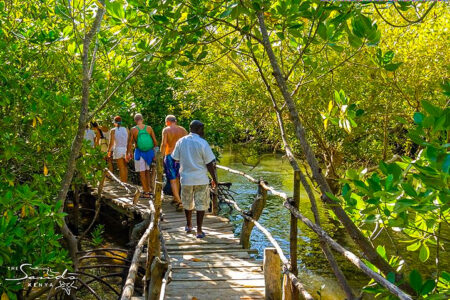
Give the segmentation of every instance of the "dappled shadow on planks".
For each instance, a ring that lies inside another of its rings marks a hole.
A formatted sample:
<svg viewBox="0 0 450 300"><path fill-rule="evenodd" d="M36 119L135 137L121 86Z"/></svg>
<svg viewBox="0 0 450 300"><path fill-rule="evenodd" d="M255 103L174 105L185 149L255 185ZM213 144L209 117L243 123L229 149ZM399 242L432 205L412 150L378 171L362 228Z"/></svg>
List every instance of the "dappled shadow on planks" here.
<svg viewBox="0 0 450 300"><path fill-rule="evenodd" d="M187 234L184 230L186 223L183 212L176 212L174 207L169 203L171 199L166 197L162 207L164 216L161 225L162 231L171 260L173 274L172 280L166 289L166 299L264 299L264 280L261 264L250 257L255 250L243 249L239 243L239 239L234 236L233 227L226 218L207 214L204 220L203 231L208 235L203 239L197 239L194 234ZM195 212L192 220L195 225Z"/></svg>

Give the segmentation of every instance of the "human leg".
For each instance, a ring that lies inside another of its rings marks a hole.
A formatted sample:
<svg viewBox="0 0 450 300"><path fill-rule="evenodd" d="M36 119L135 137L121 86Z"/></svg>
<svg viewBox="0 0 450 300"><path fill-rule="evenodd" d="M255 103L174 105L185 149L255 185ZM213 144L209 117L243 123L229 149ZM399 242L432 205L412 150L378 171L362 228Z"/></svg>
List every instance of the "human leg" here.
<svg viewBox="0 0 450 300"><path fill-rule="evenodd" d="M181 203L180 193L179 176L179 163L174 160L171 156L170 154L164 157L164 168L166 176L166 177L170 182L171 186L172 194L176 203Z"/></svg>
<svg viewBox="0 0 450 300"><path fill-rule="evenodd" d="M182 185L181 187L182 191L181 196L182 194L181 200L185 209L186 223L186 231L189 231L188 232L193 229L192 222L192 213L194 208L193 187L194 186L190 186Z"/></svg>
<svg viewBox="0 0 450 300"><path fill-rule="evenodd" d="M197 185L199 186L194 186L194 198L195 206L197 213L197 220L196 218L197 226L197 237L201 238L204 237L204 233L202 230L202 226L205 213L205 212L208 208L209 204L209 186L207 185Z"/></svg>
<svg viewBox="0 0 450 300"><path fill-rule="evenodd" d="M196 222L197 226L197 234L198 236L203 234L202 226L205 213L204 209L203 211L201 211L197 210Z"/></svg>
<svg viewBox="0 0 450 300"><path fill-rule="evenodd" d="M149 189L147 179L146 172L148 171L140 171L139 174L140 174L140 178L142 186L144 192L148 193L149 191Z"/></svg>
<svg viewBox="0 0 450 300"><path fill-rule="evenodd" d="M185 230L188 232L192 231L193 228L192 223L192 216L193 210L186 210L185 208L184 212L185 210L186 222L186 226Z"/></svg>
<svg viewBox="0 0 450 300"><path fill-rule="evenodd" d="M145 173L145 177L146 183L148 187L148 192L153 192L153 186L152 186L150 170L146 170Z"/></svg>
<svg viewBox="0 0 450 300"><path fill-rule="evenodd" d="M121 158L117 159L117 164L119 169L120 179L123 182L127 182L128 172L127 166L124 158Z"/></svg>
<svg viewBox="0 0 450 300"><path fill-rule="evenodd" d="M148 183L148 175L147 175L149 167L143 158L141 158L137 160L135 158L134 162L135 166L135 171L138 172L139 172L140 179L143 190L145 193L149 193L150 191L150 189Z"/></svg>
<svg viewBox="0 0 450 300"><path fill-rule="evenodd" d="M177 203L181 203L181 200L179 192L179 180L177 179L172 179L174 180L170 180L171 187L174 199Z"/></svg>

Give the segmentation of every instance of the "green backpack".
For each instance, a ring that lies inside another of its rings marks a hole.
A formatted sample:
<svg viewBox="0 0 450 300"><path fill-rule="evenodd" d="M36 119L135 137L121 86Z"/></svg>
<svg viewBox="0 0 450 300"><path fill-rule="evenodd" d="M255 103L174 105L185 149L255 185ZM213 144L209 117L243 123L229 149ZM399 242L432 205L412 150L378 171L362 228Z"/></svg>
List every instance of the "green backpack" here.
<svg viewBox="0 0 450 300"><path fill-rule="evenodd" d="M153 140L151 136L147 131L147 125L145 125L145 127L141 130L137 125L136 128L138 129L137 146L138 149L145 152L148 151L154 147L154 145Z"/></svg>

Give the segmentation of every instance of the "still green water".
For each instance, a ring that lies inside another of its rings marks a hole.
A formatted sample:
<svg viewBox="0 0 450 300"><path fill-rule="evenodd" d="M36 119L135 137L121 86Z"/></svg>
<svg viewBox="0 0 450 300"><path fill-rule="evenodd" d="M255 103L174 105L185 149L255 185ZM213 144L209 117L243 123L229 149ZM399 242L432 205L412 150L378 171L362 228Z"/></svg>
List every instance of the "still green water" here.
<svg viewBox="0 0 450 300"><path fill-rule="evenodd" d="M323 299L344 299L345 296L339 287L329 266L320 248L317 236L299 221L298 230L298 255L299 277L313 296L319 298L317 291L321 293ZM262 178L277 190L282 191L291 196L293 192L293 171L288 161L279 154L264 154L260 162L255 168L242 164L242 153L238 151L226 150L221 155L219 164L247 173L256 178ZM285 254L289 256L289 238L290 216L288 210L283 207L283 199L269 194L266 206L259 222L268 229L283 249ZM218 169L219 182L232 182L232 190L237 193L233 196L241 208L245 210L249 209L255 197L258 186L241 176ZM328 221L327 213L319 199L317 199L323 227L327 232L344 246L349 248L354 247L336 223ZM335 255L340 266L352 286L359 289L369 280L339 255ZM272 246L263 234L256 227L251 234L251 247L259 251L257 258L262 259L263 249ZM231 214L225 204L221 210L221 214L230 218L235 228L235 234L239 236L243 219L234 210ZM300 211L313 221L309 200L303 188L301 188Z"/></svg>

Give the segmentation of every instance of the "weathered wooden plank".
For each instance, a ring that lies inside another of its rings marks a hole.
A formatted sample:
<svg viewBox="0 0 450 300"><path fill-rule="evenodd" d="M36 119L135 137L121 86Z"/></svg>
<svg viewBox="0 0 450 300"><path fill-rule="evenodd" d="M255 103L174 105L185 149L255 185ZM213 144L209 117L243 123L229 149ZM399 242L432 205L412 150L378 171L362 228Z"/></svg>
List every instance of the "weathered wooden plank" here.
<svg viewBox="0 0 450 300"><path fill-rule="evenodd" d="M213 291L207 290L197 291L193 290L193 291L189 290L183 293L181 290L178 294L173 294L171 293L167 294L167 299L172 299L177 300L181 299L186 300L198 299L205 300L205 299L212 300L242 300L265 299L263 293L257 292L247 292L238 290L232 289L227 289L222 291L218 290L211 290Z"/></svg>
<svg viewBox="0 0 450 300"><path fill-rule="evenodd" d="M196 250L200 250L221 249L242 249L242 247L238 244L227 244L219 243L207 243L205 244L189 244L167 245L167 249L169 252L174 251L178 251L189 250L191 251Z"/></svg>
<svg viewBox="0 0 450 300"><path fill-rule="evenodd" d="M217 253L210 253L207 255L198 254L194 254L178 253L173 252L170 254L171 260L171 261L176 260L186 260L209 261L213 260L230 259L250 259L250 255L246 252L237 252L221 254Z"/></svg>
<svg viewBox="0 0 450 300"><path fill-rule="evenodd" d="M169 251L169 254L173 255L174 253L193 254L198 254L223 253L233 255L240 252L245 253L254 254L258 254L258 251L254 249L205 249L193 250L184 249L177 251L178 250L173 250Z"/></svg>
<svg viewBox="0 0 450 300"><path fill-rule="evenodd" d="M208 228L215 229L219 231L222 231L222 229L225 231L233 231L233 226L230 224L221 223L213 222L214 223L205 222L202 227L202 229L204 229ZM185 225L185 223L180 223L179 225L175 226L171 225L161 224L161 229L163 230L180 229L184 231ZM194 229L195 231L195 226Z"/></svg>
<svg viewBox="0 0 450 300"><path fill-rule="evenodd" d="M166 287L168 288L167 293L168 293L172 290L178 289L188 291L188 290L205 289L213 289L236 288L247 288L264 287L264 279L241 279L233 280L233 279L225 281L218 281L216 282L212 281L208 281L196 280L192 277L190 281L182 280L174 280Z"/></svg>
<svg viewBox="0 0 450 300"><path fill-rule="evenodd" d="M193 245L214 244L222 244L235 245L239 245L239 243L234 237L232 238L223 238L215 236L208 236L207 238L201 239L194 238L192 235L190 235L184 238L181 237L176 239L165 238L167 247L168 246L175 245Z"/></svg>
<svg viewBox="0 0 450 300"><path fill-rule="evenodd" d="M186 269L193 268L191 269L200 268L228 268L251 267L258 267L260 272L262 270L262 266L258 263L252 260L242 260L230 259L232 260L213 261L209 262L205 261L186 261L176 262L172 263L172 269Z"/></svg>
<svg viewBox="0 0 450 300"><path fill-rule="evenodd" d="M243 267L239 268L230 268L198 269L184 269L179 272L173 272L172 277L173 280L187 280L192 281L195 277L195 280L203 280L222 281L231 279L235 280L242 279L264 279L264 276L261 272L261 268L255 267Z"/></svg>

